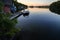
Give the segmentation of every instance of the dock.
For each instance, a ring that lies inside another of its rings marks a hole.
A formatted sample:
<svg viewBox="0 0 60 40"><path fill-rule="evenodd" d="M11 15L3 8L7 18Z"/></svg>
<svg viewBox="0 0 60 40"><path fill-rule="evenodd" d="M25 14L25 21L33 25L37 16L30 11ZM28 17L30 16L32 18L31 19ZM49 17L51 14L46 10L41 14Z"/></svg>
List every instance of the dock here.
<svg viewBox="0 0 60 40"><path fill-rule="evenodd" d="M23 14L20 12L18 12L13 14L9 17L10 19L11 20L16 19L17 18Z"/></svg>

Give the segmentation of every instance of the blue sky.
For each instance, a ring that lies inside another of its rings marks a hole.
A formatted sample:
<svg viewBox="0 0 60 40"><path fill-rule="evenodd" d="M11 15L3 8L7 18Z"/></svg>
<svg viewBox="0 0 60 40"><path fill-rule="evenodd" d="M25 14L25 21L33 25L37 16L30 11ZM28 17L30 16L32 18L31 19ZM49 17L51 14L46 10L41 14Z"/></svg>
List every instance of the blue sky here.
<svg viewBox="0 0 60 40"><path fill-rule="evenodd" d="M38 5L41 4L39 5L43 4L47 5L52 3L53 2L58 0L19 0L17 1L27 5Z"/></svg>

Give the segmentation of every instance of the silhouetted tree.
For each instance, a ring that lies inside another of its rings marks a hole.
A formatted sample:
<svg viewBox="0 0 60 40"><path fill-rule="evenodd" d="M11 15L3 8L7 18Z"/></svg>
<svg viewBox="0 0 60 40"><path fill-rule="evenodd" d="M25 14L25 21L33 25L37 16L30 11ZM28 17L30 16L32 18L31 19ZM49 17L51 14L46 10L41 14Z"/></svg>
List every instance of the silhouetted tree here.
<svg viewBox="0 0 60 40"><path fill-rule="evenodd" d="M50 11L55 13L60 14L60 1L56 1L58 2L53 2L50 6L50 8L49 6Z"/></svg>
<svg viewBox="0 0 60 40"><path fill-rule="evenodd" d="M16 6L17 10L18 11L23 10L28 8L28 6L21 3L19 3L16 1L14 1L14 5ZM22 7L24 8L21 8Z"/></svg>

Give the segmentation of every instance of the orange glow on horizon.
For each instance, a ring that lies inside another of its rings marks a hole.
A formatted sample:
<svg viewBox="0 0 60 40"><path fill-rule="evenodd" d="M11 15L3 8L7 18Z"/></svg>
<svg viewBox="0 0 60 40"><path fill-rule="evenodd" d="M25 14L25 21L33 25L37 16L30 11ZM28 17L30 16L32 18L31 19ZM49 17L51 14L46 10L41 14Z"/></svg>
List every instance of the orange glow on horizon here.
<svg viewBox="0 0 60 40"><path fill-rule="evenodd" d="M37 1L37 0L34 1L33 0L30 1L30 0L17 0L19 3L22 3L29 6L45 6L45 5L50 5L53 1L51 2L46 1L44 2L44 1L43 2L42 1ZM37 2L36 1L37 1Z"/></svg>
<svg viewBox="0 0 60 40"><path fill-rule="evenodd" d="M30 6L43 6L48 5L43 3L38 3L28 2L26 3L22 3L24 4ZM23 2L19 2L21 3Z"/></svg>
<svg viewBox="0 0 60 40"><path fill-rule="evenodd" d="M31 6L41 6L48 5L43 3L38 3L28 2L30 3L25 3L26 5Z"/></svg>

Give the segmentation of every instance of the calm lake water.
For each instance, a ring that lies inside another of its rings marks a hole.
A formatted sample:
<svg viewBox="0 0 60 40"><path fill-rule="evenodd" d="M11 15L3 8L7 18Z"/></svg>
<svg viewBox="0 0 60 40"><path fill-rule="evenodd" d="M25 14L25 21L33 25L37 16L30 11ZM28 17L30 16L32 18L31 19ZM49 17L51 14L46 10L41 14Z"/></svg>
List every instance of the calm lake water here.
<svg viewBox="0 0 60 40"><path fill-rule="evenodd" d="M39 32L39 29L46 30L46 29L50 30L48 29L55 31L60 30L60 15L50 12L48 8L47 9L45 8L29 8L29 12L30 12L29 16L24 17L22 14L20 17L18 17L17 21L18 19L17 27L22 28L26 30L38 30Z"/></svg>
<svg viewBox="0 0 60 40"><path fill-rule="evenodd" d="M50 12L49 9L39 8L29 8L29 12L30 12L29 16L25 16L25 18L22 14L18 19L17 18L18 22L16 26L19 28L23 29L22 33L23 31L22 35L24 35L23 38L25 40L26 39L27 40L31 40L29 39L33 40L37 39L38 40L46 40L44 39L49 40L60 40L60 15ZM24 33L24 31L25 31L25 32Z"/></svg>

